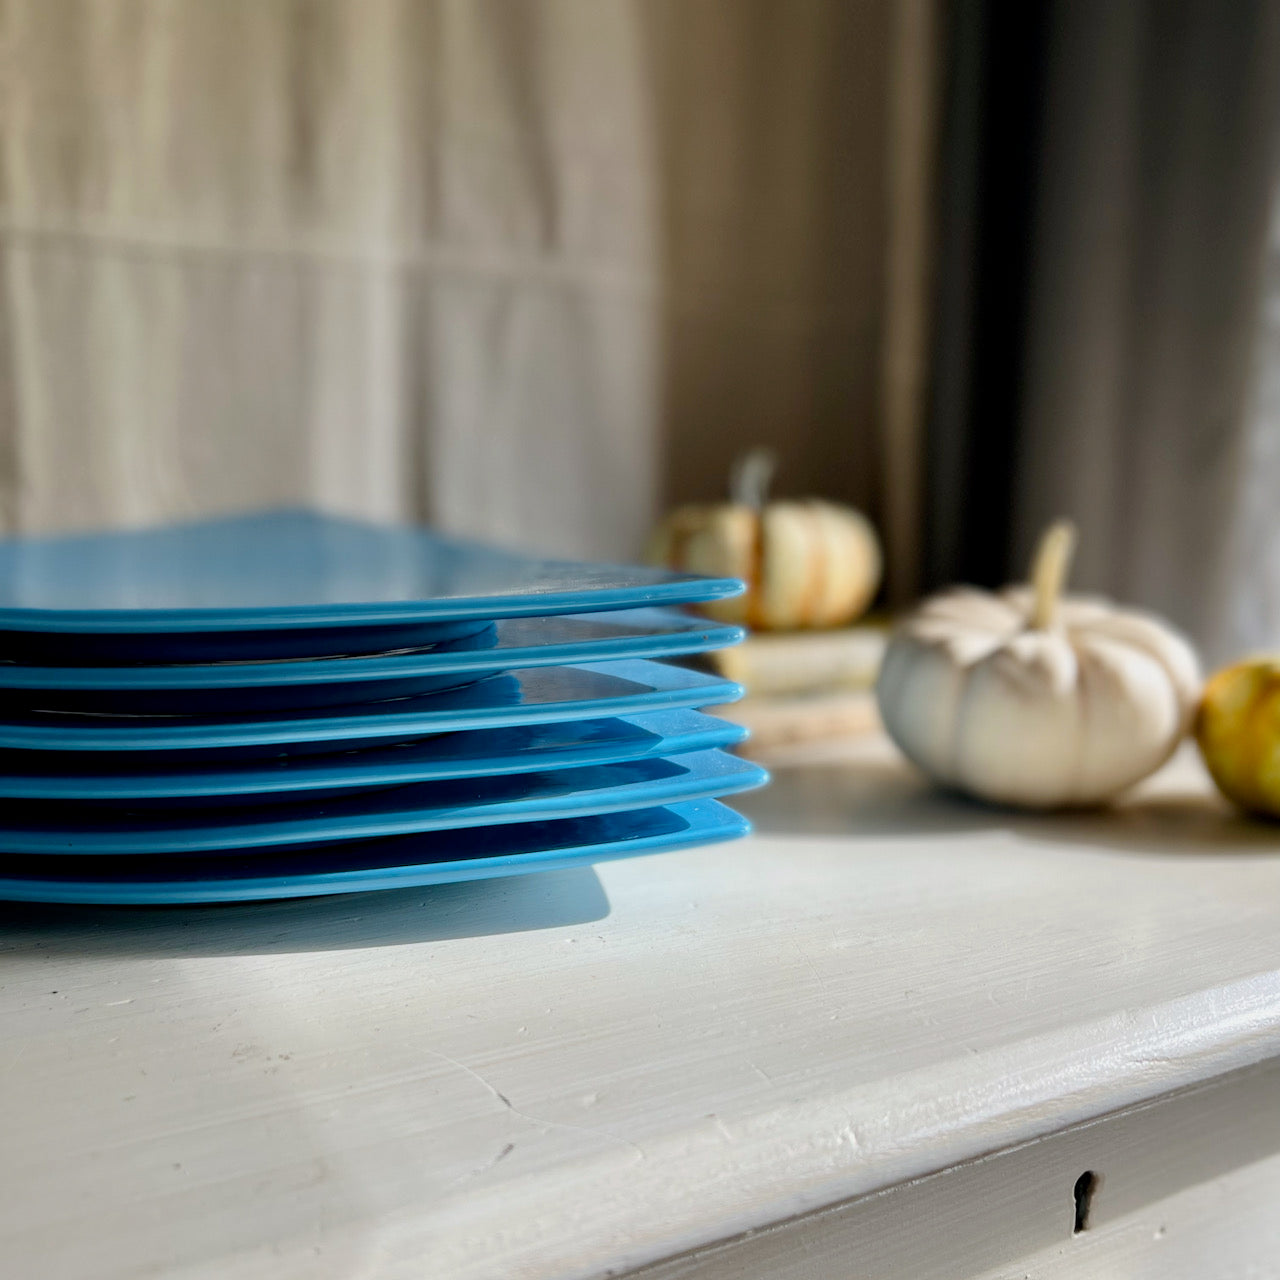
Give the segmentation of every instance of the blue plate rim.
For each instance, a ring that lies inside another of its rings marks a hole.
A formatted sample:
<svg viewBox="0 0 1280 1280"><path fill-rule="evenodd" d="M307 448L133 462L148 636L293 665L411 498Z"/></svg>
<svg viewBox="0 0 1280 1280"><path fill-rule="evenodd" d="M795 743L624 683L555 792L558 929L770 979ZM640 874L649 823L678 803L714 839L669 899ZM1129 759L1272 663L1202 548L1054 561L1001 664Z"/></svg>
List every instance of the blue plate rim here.
<svg viewBox="0 0 1280 1280"><path fill-rule="evenodd" d="M219 817L198 825L181 822L190 810L164 811L178 825L142 827L125 819L87 831L60 829L54 820L47 829L23 832L0 824L0 851L8 855L51 857L115 857L250 856L276 849L301 850L306 846L378 840L392 837L577 818L666 806L684 801L740 794L766 785L770 776L761 766L716 748L684 757L685 773L656 778L609 780L608 773L634 761L587 767L606 775L587 786L558 793L428 807L395 803L403 788L374 792L368 797L352 797L338 805L371 799L377 808L371 811L297 814L297 806L271 806L268 811L254 810L249 820L235 810L219 809Z"/></svg>
<svg viewBox="0 0 1280 1280"><path fill-rule="evenodd" d="M169 690L242 689L380 681L449 674L479 673L638 658L651 659L694 655L737 645L747 636L743 626L685 618L691 625L668 632L500 648L488 648L258 662L145 664L113 666L36 666L0 661L0 689L61 690Z"/></svg>
<svg viewBox="0 0 1280 1280"><path fill-rule="evenodd" d="M312 599L280 604L234 601L215 604L95 605L66 607L9 601L0 606L0 630L45 633L132 634L346 628L613 610L652 605L705 603L743 593L745 584L734 578L705 576L656 566L568 559L497 546L410 522L375 520L302 506L228 512L137 528L17 534L0 540L0 585L34 571L22 561L37 557L35 571L49 576L54 567L38 557L128 556L130 545L187 543L195 555L182 576L198 575L208 542L239 538L260 539L253 551L261 556L269 548L304 548L327 555L354 540L381 539L376 557L445 558L472 557L489 561L502 560L525 584L522 590L509 580L468 595L412 595L409 589L385 599ZM538 579L550 569L559 575L544 583ZM138 567L145 577L155 573L153 568ZM163 549L148 552L164 559Z"/></svg>
<svg viewBox="0 0 1280 1280"><path fill-rule="evenodd" d="M185 770L150 774L140 768L126 773L81 775L51 772L37 776L0 773L0 799L17 800L149 801L278 795L317 795L354 786L376 788L478 776L495 776L660 757L677 757L697 751L739 745L750 735L745 726L685 708L589 719L618 720L655 735L646 745L627 746L623 755L601 743L540 750L535 753L464 757L458 766L450 768L446 759L432 762L428 771L395 768L393 763L379 767L359 758L368 752L355 751L340 761L324 754L291 756L288 769L266 767L261 760L246 760L238 770L229 764L219 768L201 761ZM691 728L663 730L660 722L671 717L692 717ZM394 746L368 748L369 752L390 753Z"/></svg>
<svg viewBox="0 0 1280 1280"><path fill-rule="evenodd" d="M649 686L646 690L589 699L443 712L430 709L395 713L378 703L369 704L360 716L320 715L302 718L281 713L270 719L174 724L138 724L125 727L55 723L21 725L0 721L0 749L72 751L149 751L239 748L337 741L382 741L477 728L495 728L526 723L605 718L639 711L720 705L737 701L745 690L735 682L644 658L612 662L573 664L560 668L539 668L540 672L583 670Z"/></svg>
<svg viewBox="0 0 1280 1280"><path fill-rule="evenodd" d="M67 610L0 607L0 631L91 634L156 634L228 631L294 630L509 618L709 603L743 594L746 585L739 579L693 578L643 587L551 592L534 597L456 597L443 600L376 602L354 605L159 610Z"/></svg>
<svg viewBox="0 0 1280 1280"><path fill-rule="evenodd" d="M573 867L724 842L751 834L751 823L741 815L715 800L698 800L660 807L686 821L682 830L581 846L448 862L394 865L389 867L253 878L175 881L46 880L0 876L0 900L57 903L72 905L188 905L219 902L243 902L355 892L368 892L492 878Z"/></svg>

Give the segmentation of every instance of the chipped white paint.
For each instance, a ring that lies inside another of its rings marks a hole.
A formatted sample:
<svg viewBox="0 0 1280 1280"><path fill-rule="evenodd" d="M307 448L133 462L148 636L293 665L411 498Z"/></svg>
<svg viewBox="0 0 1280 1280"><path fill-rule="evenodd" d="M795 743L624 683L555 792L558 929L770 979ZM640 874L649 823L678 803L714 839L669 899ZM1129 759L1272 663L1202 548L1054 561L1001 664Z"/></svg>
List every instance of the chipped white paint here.
<svg viewBox="0 0 1280 1280"><path fill-rule="evenodd" d="M1114 1276L1188 1280L1280 1274L1280 1154L1280 1064L1266 1064L883 1191L633 1273L637 1280L893 1280L1091 1280ZM1085 1170L1095 1172L1094 1189L1078 1232L1074 1185Z"/></svg>
<svg viewBox="0 0 1280 1280"><path fill-rule="evenodd" d="M1184 760L1119 816L1015 819L931 795L884 755L864 758L781 772L776 786L750 802L763 833L740 844L498 884L215 910L79 912L0 908L0 1257L4 1275L54 1277L569 1277L616 1273L1025 1142L1280 1054L1280 832L1243 823L1216 806Z"/></svg>

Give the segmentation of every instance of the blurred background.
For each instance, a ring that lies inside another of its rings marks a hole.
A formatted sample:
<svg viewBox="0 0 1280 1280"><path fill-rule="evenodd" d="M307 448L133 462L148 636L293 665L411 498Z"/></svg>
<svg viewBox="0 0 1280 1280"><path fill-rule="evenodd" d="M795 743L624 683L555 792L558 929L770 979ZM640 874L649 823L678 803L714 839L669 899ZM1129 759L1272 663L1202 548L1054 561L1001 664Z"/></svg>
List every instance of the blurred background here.
<svg viewBox="0 0 1280 1280"><path fill-rule="evenodd" d="M845 500L869 514L886 546L888 604L955 578L991 584L1022 573L1041 525L1067 513L1082 530L1075 582L1163 611L1193 634L1209 659L1280 641L1280 218L1275 212L1280 134L1280 6L1247 0L1064 0L1025 4L928 0L10 0L0 5L0 519L9 531L117 526L248 507L304 503L360 515L428 520L449 530L575 556L633 559L666 506L722 496L732 459L754 445L776 449L779 491Z"/></svg>

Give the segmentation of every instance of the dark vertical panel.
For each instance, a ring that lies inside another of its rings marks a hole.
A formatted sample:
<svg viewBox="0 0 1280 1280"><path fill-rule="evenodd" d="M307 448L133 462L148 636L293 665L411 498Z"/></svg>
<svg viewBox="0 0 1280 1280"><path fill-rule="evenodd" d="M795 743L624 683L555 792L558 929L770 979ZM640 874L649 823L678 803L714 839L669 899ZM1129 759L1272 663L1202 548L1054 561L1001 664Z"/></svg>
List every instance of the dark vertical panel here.
<svg viewBox="0 0 1280 1280"><path fill-rule="evenodd" d="M1028 295L1048 24L1045 4L975 0L954 5L949 14L940 163L940 217L933 391L927 433L925 585L957 580L993 585L1007 577L1012 515L1012 489Z"/></svg>

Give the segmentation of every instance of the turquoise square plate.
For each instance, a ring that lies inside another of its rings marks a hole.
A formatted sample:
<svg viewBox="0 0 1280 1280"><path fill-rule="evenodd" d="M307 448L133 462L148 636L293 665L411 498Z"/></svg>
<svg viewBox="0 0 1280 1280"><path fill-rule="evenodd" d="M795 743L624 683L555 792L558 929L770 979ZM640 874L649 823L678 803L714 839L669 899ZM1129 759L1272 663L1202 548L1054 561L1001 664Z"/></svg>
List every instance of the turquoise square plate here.
<svg viewBox="0 0 1280 1280"><path fill-rule="evenodd" d="M459 690L341 707L231 716L98 715L63 712L6 712L0 723L0 750L79 752L219 752L219 756L344 749L425 737L438 733L607 717L659 710L726 704L741 696L741 686L710 675L654 661L636 660L538 668L489 677Z"/></svg>
<svg viewBox="0 0 1280 1280"><path fill-rule="evenodd" d="M93 803L100 805L193 806L293 803L308 797L322 802L336 796L429 781L535 772L684 754L735 745L747 737L745 728L689 709L611 718L543 723L449 733L421 740L333 753L295 755L244 761L211 762L166 756L146 766L127 756L122 764L111 753L0 752L0 798Z"/></svg>
<svg viewBox="0 0 1280 1280"><path fill-rule="evenodd" d="M367 656L334 656L319 659L75 666L35 666L0 660L0 706L109 713L198 714L212 710L252 712L371 701L412 696L464 685L503 670L631 658L659 658L695 654L736 644L744 637L743 629L694 618L673 610L645 609L592 614L512 618L486 624L468 635L421 648Z"/></svg>
<svg viewBox="0 0 1280 1280"><path fill-rule="evenodd" d="M0 856L0 899L42 902L127 905L231 902L389 889L490 878L570 867L733 839L749 832L749 822L715 800L701 800L626 812L309 847L300 852L248 857L129 858Z"/></svg>
<svg viewBox="0 0 1280 1280"><path fill-rule="evenodd" d="M659 757L542 772L426 782L340 798L260 807L183 810L103 809L96 806L11 801L0 814L0 849L4 854L99 855L207 854L379 838L410 833L582 816L738 793L763 785L769 776L761 767L717 749L674 758Z"/></svg>
<svg viewBox="0 0 1280 1280"><path fill-rule="evenodd" d="M539 558L450 538L418 527L382 525L303 511L285 511L224 518L146 530L14 539L0 542L0 653L23 662L105 665L133 661L196 661L369 653L439 642L478 620L704 602L738 594L742 583L646 568Z"/></svg>

